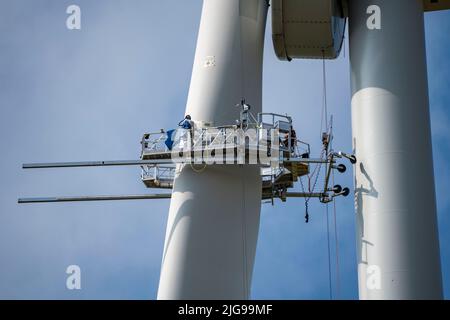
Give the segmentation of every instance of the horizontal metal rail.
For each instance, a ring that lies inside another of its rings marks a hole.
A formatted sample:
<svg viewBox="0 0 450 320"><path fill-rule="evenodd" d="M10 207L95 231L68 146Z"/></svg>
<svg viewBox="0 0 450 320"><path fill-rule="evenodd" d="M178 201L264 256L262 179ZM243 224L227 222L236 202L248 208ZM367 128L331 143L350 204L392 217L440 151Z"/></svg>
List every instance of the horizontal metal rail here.
<svg viewBox="0 0 450 320"><path fill-rule="evenodd" d="M175 163L169 159L159 159L157 160L128 160L106 161L96 161L74 162L68 162L46 163L35 163L23 164L22 167L24 169L30 169L53 168L59 168L82 167L88 167L111 166L134 166L147 165L170 164Z"/></svg>
<svg viewBox="0 0 450 320"><path fill-rule="evenodd" d="M322 193L312 193L294 192L287 192L286 195L287 198L320 198L324 196L326 196L326 194Z"/></svg>
<svg viewBox="0 0 450 320"><path fill-rule="evenodd" d="M165 199L171 199L171 193L166 193L164 194L156 194L134 195L128 195L106 196L84 196L62 197L51 197L29 198L19 198L18 201L19 204L32 203L43 203L66 202L72 202L95 201L102 201L125 200L142 200Z"/></svg>
<svg viewBox="0 0 450 320"><path fill-rule="evenodd" d="M116 166L131 166L152 165L167 164L184 163L180 161L174 161L170 159L156 159L154 160L127 160L105 161L96 161L74 162L67 162L45 163L31 163L23 164L22 167L24 169L32 169L55 168L63 168L86 167ZM330 163L330 160L324 159L296 158L292 158L284 161L288 162L305 163L305 164L312 163Z"/></svg>
<svg viewBox="0 0 450 320"><path fill-rule="evenodd" d="M332 163L336 162L334 160L330 161L329 159L323 159L305 158L289 158L291 159L287 159L283 160L283 162L302 163L308 164L313 163L313 164L317 163Z"/></svg>
<svg viewBox="0 0 450 320"><path fill-rule="evenodd" d="M44 203L67 202L79 202L102 201L109 201L132 200L146 200L171 199L171 193L165 193L161 194L155 194L133 195L115 195L93 196L74 196L52 197L43 197L21 198L17 199L19 204L36 203ZM289 192L285 194L286 198L321 198L327 194L321 193L311 193L293 192Z"/></svg>

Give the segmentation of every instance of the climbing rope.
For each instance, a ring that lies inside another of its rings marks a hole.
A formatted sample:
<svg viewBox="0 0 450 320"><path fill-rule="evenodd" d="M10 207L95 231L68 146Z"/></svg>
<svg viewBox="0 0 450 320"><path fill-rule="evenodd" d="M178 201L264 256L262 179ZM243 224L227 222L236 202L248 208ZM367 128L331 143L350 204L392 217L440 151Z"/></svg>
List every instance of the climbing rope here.
<svg viewBox="0 0 450 320"><path fill-rule="evenodd" d="M321 137L323 140L323 133L326 132L327 138L326 145L324 144L325 157L328 158L329 154L329 148L331 144L331 138L332 120L328 124L328 116L327 95L326 68L325 57L325 53L322 49L322 65L323 95L322 106L321 129ZM331 301L333 299L332 286L331 258L330 232L329 227L329 207L327 202L326 204L326 220L327 242L328 271L329 287L329 296ZM327 166L325 166L325 180L326 178L327 170ZM325 131L323 131L323 125L325 121Z"/></svg>
<svg viewBox="0 0 450 320"><path fill-rule="evenodd" d="M337 216L336 201L333 201L333 222L334 232L335 258L335 262L336 270L335 268L336 278L336 292L335 296L339 299L340 293L340 273L339 250L339 244L337 226ZM331 115L330 126L330 136L331 134L330 143L330 150L333 150L333 137L332 133L333 127L333 118ZM335 178L334 169L331 173L332 181L333 185L335 185Z"/></svg>
<svg viewBox="0 0 450 320"><path fill-rule="evenodd" d="M316 164L314 169L312 173L311 174L307 176L308 180L308 193L312 193L314 192L319 178L322 165L321 162L320 164ZM309 202L311 198L311 196L304 198L305 204L305 222L308 223L309 221ZM300 183L302 190L303 193L306 193L305 187L303 183L302 177L300 177ZM325 152L323 149L321 153L321 157L322 159ZM311 180L314 179L313 181L312 188L311 187Z"/></svg>
<svg viewBox="0 0 450 320"><path fill-rule="evenodd" d="M332 150L333 135L332 137L333 120L332 115L329 121L328 116L327 91L325 54L322 50L322 66L323 88L323 95L321 117L320 138L323 142L323 148L320 157L322 159L328 159L330 150ZM327 244L328 269L329 295L330 299L333 299L333 284L332 277L331 248L330 225L329 208L328 201L326 204L326 222ZM337 223L336 204L333 200L333 214L334 236L336 259L336 287L337 297L339 297L340 288L339 251L339 246L337 228ZM325 168L324 176L326 180L326 177L329 164L324 166L321 162L315 165L315 166L311 174L307 175L308 183L308 193L314 193L323 166ZM311 195L305 198L305 222L309 223L309 202L311 198ZM306 190L302 177L299 178L303 194ZM334 186L334 170L332 173L332 181Z"/></svg>
<svg viewBox="0 0 450 320"><path fill-rule="evenodd" d="M243 261L243 285L244 297L248 297L249 293L248 282L247 256L247 234L246 225L246 197L245 172L242 172L242 176L241 178L243 199L242 202L242 214L241 218L242 228L242 239ZM240 172L245 170L243 166L240 166Z"/></svg>
<svg viewBox="0 0 450 320"><path fill-rule="evenodd" d="M324 132L328 132L328 123L327 125L328 117L327 94L326 73L326 70L325 53L323 49L322 51L322 75L323 81L322 85L323 87L322 108L320 132L320 140L322 137L322 135L324 131L323 129L324 121L326 127Z"/></svg>
<svg viewBox="0 0 450 320"><path fill-rule="evenodd" d="M338 235L337 226L336 201L333 201L333 217L334 225L335 243L335 247L336 263L335 261L336 267L336 296L338 300L340 296L340 271L339 250L339 246ZM334 170L332 174L332 180L334 186Z"/></svg>
<svg viewBox="0 0 450 320"><path fill-rule="evenodd" d="M326 211L327 237L327 243L328 263L328 268L329 288L329 295L331 301L333 299L332 290L332 282L331 263L331 257L330 240L329 221L329 206L327 202L326 207Z"/></svg>

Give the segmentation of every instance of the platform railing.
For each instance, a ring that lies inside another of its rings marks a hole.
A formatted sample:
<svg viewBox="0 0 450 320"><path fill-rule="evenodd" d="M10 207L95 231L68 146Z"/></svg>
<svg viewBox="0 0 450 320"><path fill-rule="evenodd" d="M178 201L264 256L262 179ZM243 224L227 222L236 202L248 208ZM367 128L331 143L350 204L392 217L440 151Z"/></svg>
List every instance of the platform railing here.
<svg viewBox="0 0 450 320"><path fill-rule="evenodd" d="M175 172L176 168L172 166L152 165L154 166L141 166L142 170L141 177L142 180L150 179L159 180L173 180L175 176Z"/></svg>
<svg viewBox="0 0 450 320"><path fill-rule="evenodd" d="M242 121L237 120L237 124L218 127L201 127L195 126L191 129L176 129L172 132L173 150L193 151L194 157L198 157L202 151L207 148L219 150L224 149L237 148L241 151L252 146L259 148L268 145L265 140L265 137L261 134L262 130L269 130L274 129L278 131L279 140L275 145L273 140L270 143L271 148L279 148L280 159L270 161L281 162L285 159L304 157L309 157L310 151L310 145L299 140L292 140L293 129L292 124L292 118L288 116L274 113L259 113L256 118L252 116L245 119L251 119L251 122L246 122L245 127L242 126ZM165 144L168 137L165 131L162 129L158 132L144 134L141 142L142 146L141 156L145 153L171 152ZM244 133L244 140L241 130L247 133L249 129L255 130L256 134L255 141L246 142L246 136Z"/></svg>
<svg viewBox="0 0 450 320"><path fill-rule="evenodd" d="M159 132L147 133L144 134L141 140L141 156L145 151L149 152L156 151L164 151L168 149L164 143L167 138L167 134L162 128Z"/></svg>

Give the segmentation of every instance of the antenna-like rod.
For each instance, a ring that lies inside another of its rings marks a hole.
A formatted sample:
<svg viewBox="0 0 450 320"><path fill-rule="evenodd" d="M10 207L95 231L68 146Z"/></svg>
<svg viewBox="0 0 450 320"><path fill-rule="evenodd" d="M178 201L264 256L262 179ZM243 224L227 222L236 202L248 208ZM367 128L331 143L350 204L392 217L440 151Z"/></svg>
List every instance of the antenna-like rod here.
<svg viewBox="0 0 450 320"><path fill-rule="evenodd" d="M100 201L123 200L144 200L163 199L167 199L171 198L171 193L164 194L156 194L134 195L128 195L106 196L86 196L64 197L52 197L30 198L19 198L17 202L21 204L30 203L43 203L66 202L72 202L95 201Z"/></svg>
<svg viewBox="0 0 450 320"><path fill-rule="evenodd" d="M31 169L54 168L59 168L82 167L88 167L111 166L131 166L165 164L170 164L175 162L169 159L158 159L156 160L126 160L104 161L96 161L74 162L67 162L45 163L35 163L23 164L22 167L24 169Z"/></svg>
<svg viewBox="0 0 450 320"><path fill-rule="evenodd" d="M323 197L327 195L326 193L316 193L298 192L287 192L286 195L287 198L319 198Z"/></svg>
<svg viewBox="0 0 450 320"><path fill-rule="evenodd" d="M153 159L151 160L125 160L103 161L96 161L74 162L66 162L44 163L33 163L23 164L22 167L24 169L33 169L56 168L63 168L86 167L116 166L129 166L152 165L174 164L179 163L169 159ZM299 163L333 163L335 162L328 159L320 159L302 158L300 159L290 159L286 162ZM187 161L185 162L178 162L181 163L192 163L192 161Z"/></svg>

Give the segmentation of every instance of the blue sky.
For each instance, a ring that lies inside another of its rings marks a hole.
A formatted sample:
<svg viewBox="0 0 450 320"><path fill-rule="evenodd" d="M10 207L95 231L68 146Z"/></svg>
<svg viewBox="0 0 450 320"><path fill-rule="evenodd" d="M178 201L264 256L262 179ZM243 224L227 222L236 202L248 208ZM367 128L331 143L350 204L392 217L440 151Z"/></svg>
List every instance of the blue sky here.
<svg viewBox="0 0 450 320"><path fill-rule="evenodd" d="M136 0L60 1L2 0L0 14L0 175L0 298L7 299L93 299L156 299L169 200L61 204L17 205L17 197L26 196L146 193L137 168L91 168L24 172L19 166L24 162L134 159L139 156L139 139L145 131L173 127L184 114L201 11L202 0ZM257 299L329 299L326 220L324 208L314 203L310 208L311 222L304 224L304 204L300 199L274 206L263 205L251 297ZM450 11L426 14L426 26L429 81L442 265L446 298L450 297L450 218L450 199L446 193L450 188L450 116L447 111L450 104L450 37ZM274 55L270 37L269 18L264 63L264 110L290 114L294 119L300 139L312 142L313 152L318 153L322 96L321 61L280 62ZM345 299L357 299L357 287L353 199L349 198L337 200L337 221L340 273L336 275L334 246L332 251L333 296ZM344 56L327 63L329 112L335 115L335 147L351 151L349 67L347 45ZM66 7L77 3L82 9L82 30L70 31L65 27ZM67 291L65 268L72 264L80 265L82 272L82 290ZM337 177L340 184L352 187L351 173Z"/></svg>

